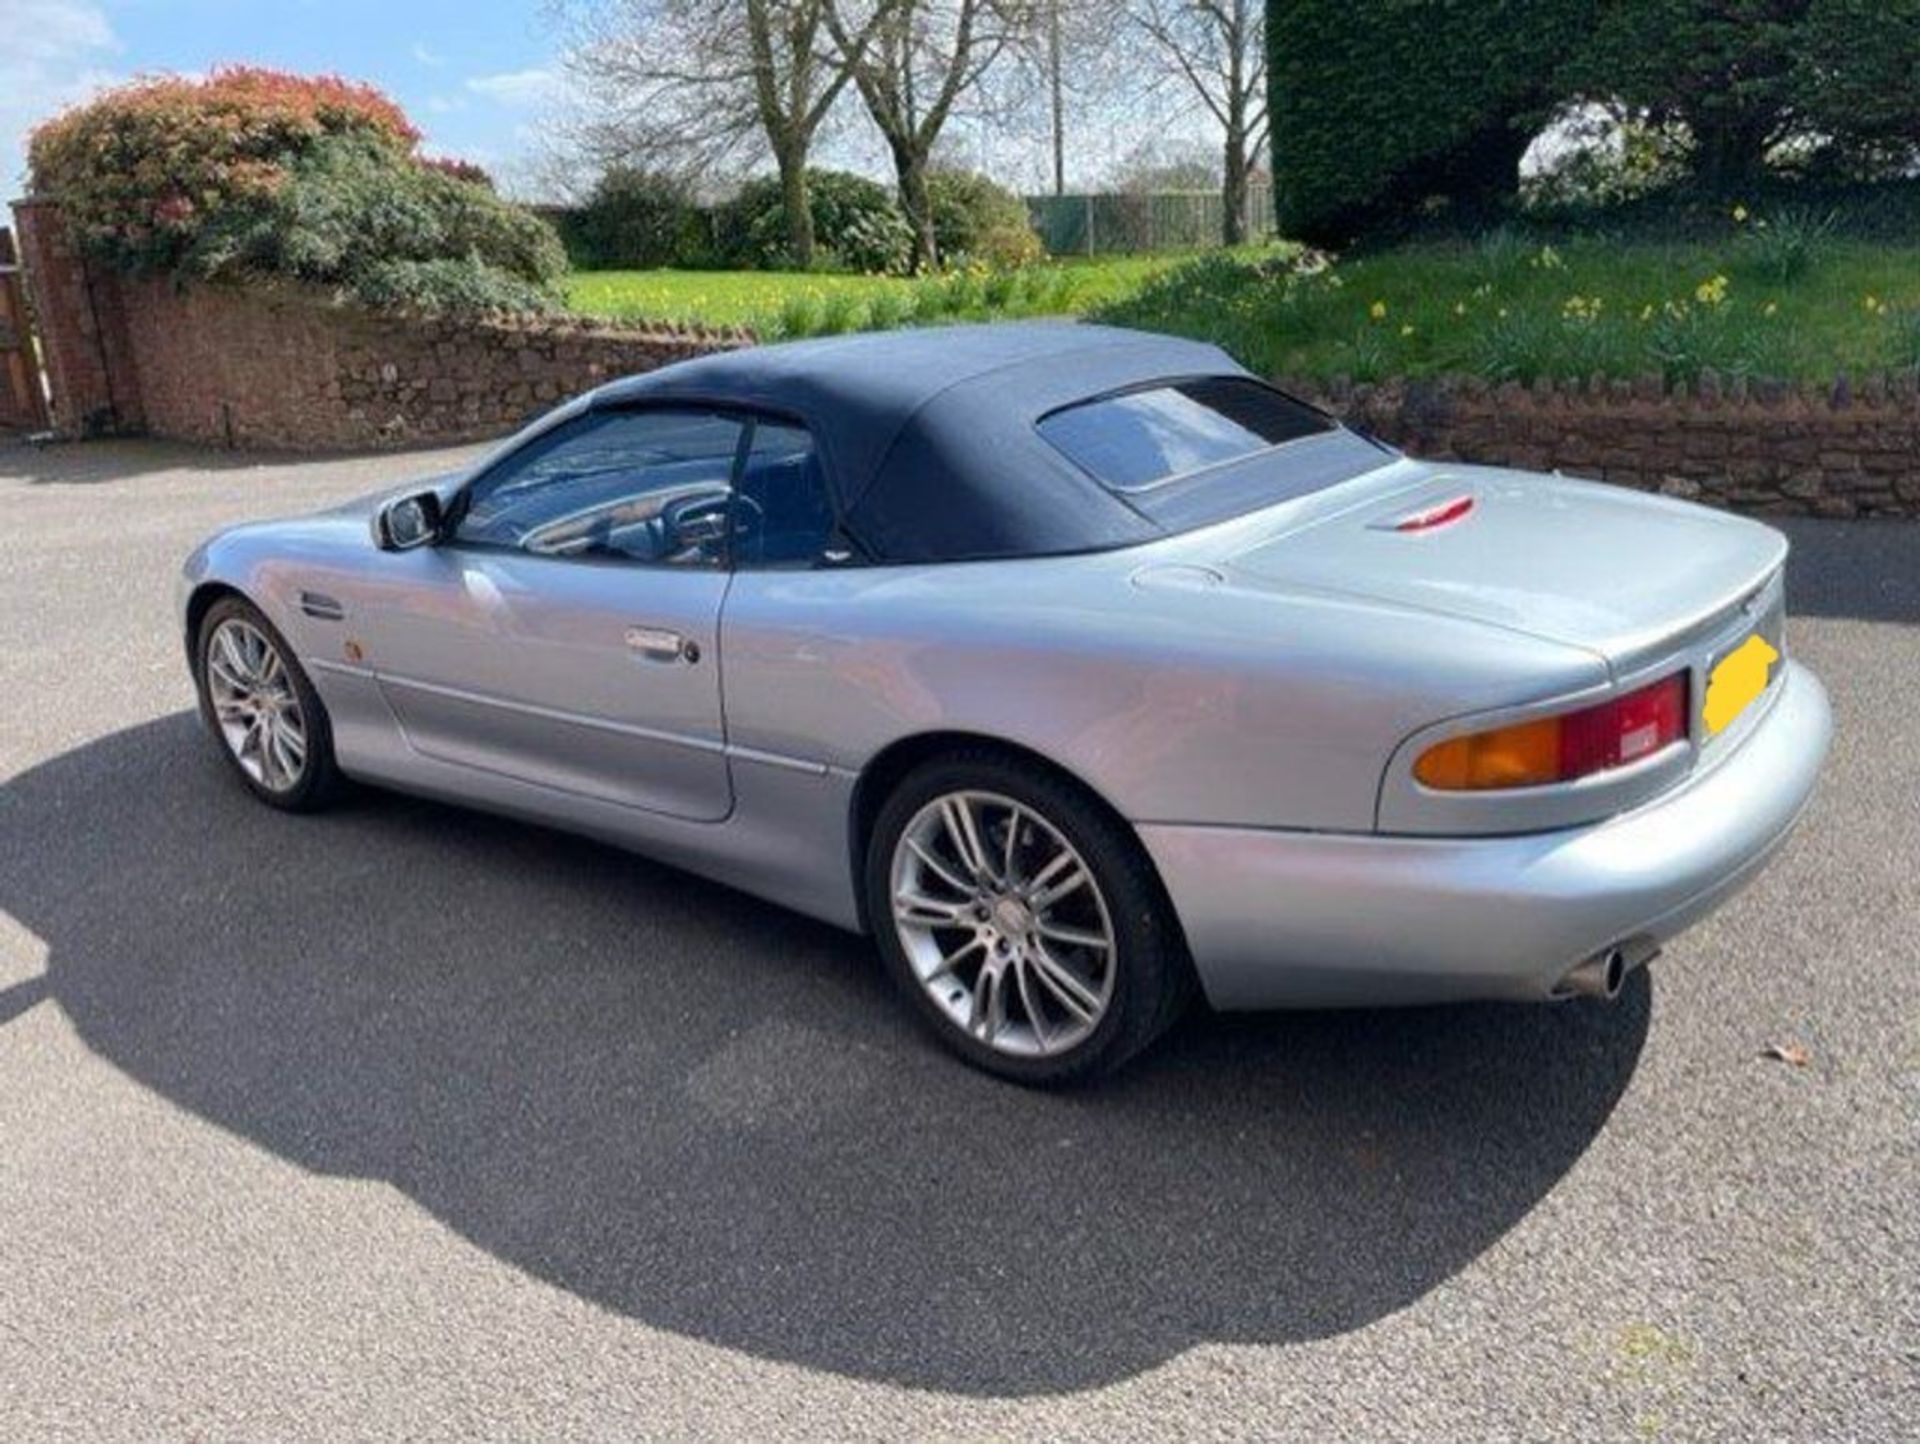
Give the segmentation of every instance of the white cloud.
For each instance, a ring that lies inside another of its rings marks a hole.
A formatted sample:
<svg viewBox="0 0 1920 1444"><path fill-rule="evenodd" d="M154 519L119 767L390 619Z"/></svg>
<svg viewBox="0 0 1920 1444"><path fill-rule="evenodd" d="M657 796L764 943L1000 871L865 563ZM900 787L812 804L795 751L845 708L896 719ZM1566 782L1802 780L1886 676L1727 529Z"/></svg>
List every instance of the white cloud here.
<svg viewBox="0 0 1920 1444"><path fill-rule="evenodd" d="M411 48L411 54L416 61L425 66L437 68L445 65L447 58L432 50L422 42L415 42Z"/></svg>
<svg viewBox="0 0 1920 1444"><path fill-rule="evenodd" d="M559 98L563 87L562 79L556 71L546 68L533 68L524 70L469 78L465 85L469 91L505 105L527 107L544 104Z"/></svg>
<svg viewBox="0 0 1920 1444"><path fill-rule="evenodd" d="M117 39L102 9L90 0L8 0L4 37L0 42L0 189L17 194L24 186L24 158L28 131L41 121L120 78L103 64L120 49Z"/></svg>

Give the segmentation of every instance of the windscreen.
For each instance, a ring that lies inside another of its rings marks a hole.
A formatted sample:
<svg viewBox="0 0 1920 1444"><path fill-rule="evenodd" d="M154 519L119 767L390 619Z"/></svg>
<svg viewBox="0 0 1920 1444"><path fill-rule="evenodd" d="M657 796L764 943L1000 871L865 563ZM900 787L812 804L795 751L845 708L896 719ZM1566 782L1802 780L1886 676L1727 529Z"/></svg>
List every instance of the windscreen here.
<svg viewBox="0 0 1920 1444"><path fill-rule="evenodd" d="M1068 406L1042 417L1036 425L1044 439L1095 479L1118 493L1143 492L1173 479L1336 428L1330 418L1250 378L1228 376L1191 379L1121 392Z"/></svg>

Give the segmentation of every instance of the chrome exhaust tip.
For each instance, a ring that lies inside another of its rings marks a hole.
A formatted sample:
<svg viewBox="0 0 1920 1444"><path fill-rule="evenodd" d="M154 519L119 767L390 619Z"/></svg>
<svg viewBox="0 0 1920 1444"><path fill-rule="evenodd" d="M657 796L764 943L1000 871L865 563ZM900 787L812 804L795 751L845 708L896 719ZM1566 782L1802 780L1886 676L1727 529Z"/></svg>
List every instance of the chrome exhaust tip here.
<svg viewBox="0 0 1920 1444"><path fill-rule="evenodd" d="M1623 947L1615 946L1603 950L1577 965L1565 975L1556 991L1562 995L1598 998L1610 1002L1618 998L1629 966Z"/></svg>

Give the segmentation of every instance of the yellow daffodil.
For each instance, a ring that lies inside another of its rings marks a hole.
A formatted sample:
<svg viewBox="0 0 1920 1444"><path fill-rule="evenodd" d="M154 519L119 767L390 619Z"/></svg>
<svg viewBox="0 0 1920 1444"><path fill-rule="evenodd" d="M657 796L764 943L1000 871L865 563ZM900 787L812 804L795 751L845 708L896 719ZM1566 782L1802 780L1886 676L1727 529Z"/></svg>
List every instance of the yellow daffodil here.
<svg viewBox="0 0 1920 1444"><path fill-rule="evenodd" d="M1745 224L1750 214L1744 204L1736 204L1732 211L1732 218L1738 224Z"/></svg>
<svg viewBox="0 0 1920 1444"><path fill-rule="evenodd" d="M1369 316L1376 322L1384 320L1388 313L1388 307L1384 300L1375 300L1369 308Z"/></svg>

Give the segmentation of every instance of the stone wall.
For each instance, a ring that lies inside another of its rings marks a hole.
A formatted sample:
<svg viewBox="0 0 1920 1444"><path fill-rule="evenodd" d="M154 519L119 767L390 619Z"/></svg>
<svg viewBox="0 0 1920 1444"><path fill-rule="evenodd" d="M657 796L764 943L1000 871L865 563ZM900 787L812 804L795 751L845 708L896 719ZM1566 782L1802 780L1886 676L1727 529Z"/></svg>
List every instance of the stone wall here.
<svg viewBox="0 0 1920 1444"><path fill-rule="evenodd" d="M1763 514L1920 516L1920 377L1907 373L1820 385L1718 380L1710 374L1693 386L1667 387L1659 380L1491 385L1471 378L1326 388L1282 383L1398 446L1425 457L1499 464L1578 475Z"/></svg>
<svg viewBox="0 0 1920 1444"><path fill-rule="evenodd" d="M500 436L565 399L614 378L741 343L740 337L707 333L606 328L565 320L478 322L382 315L336 304L301 288L195 285L182 289L167 281L122 279L119 284L133 350L139 361L145 427L152 434L236 446L315 451L462 441Z"/></svg>

